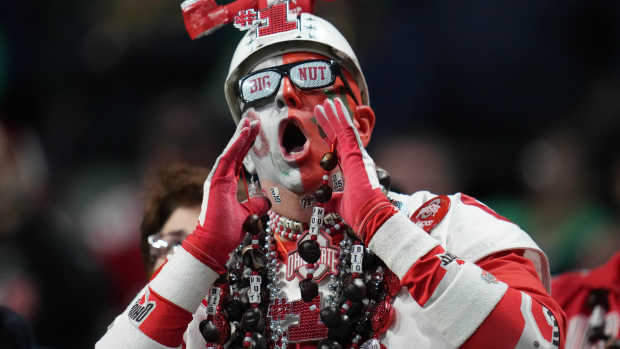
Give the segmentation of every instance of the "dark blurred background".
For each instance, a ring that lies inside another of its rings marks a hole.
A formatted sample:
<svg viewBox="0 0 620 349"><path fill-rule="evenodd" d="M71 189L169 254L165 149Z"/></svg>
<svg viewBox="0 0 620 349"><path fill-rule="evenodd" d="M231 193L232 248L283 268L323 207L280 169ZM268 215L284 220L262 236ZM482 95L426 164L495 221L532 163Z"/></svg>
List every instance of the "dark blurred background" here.
<svg viewBox="0 0 620 349"><path fill-rule="evenodd" d="M224 100L223 85L232 52L242 34L230 25L207 37L192 42L185 32L178 1L69 0L41 2L7 1L0 3L0 303L18 312L32 325L39 343L49 348L89 348L145 282L138 246L144 182L155 169L177 160L209 167L235 129ZM427 189L437 193L463 192L473 195L527 230L549 255L553 273L598 265L620 248L620 2L612 0L424 1L317 0L317 12L340 28L358 54L370 88L371 103L379 120L369 149L378 164L391 172L396 187L405 192Z"/></svg>

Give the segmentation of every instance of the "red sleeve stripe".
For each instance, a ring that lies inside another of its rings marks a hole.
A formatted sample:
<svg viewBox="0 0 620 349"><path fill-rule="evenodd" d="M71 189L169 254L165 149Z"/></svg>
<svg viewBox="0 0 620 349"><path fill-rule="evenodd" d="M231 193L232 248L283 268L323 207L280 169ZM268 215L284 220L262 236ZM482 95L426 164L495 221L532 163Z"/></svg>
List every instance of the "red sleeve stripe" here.
<svg viewBox="0 0 620 349"><path fill-rule="evenodd" d="M558 325L554 318L552 313L539 303L534 301L531 307L531 312L538 328L540 332L544 339L548 342L552 342L554 338L554 328Z"/></svg>
<svg viewBox="0 0 620 349"><path fill-rule="evenodd" d="M161 344L170 347L179 347L183 342L182 338L188 324L192 319L192 314L162 297L151 289L149 289L150 294L147 293L148 299L141 304L137 303L131 308L137 309L132 313L131 309L128 315L130 319L146 335Z"/></svg>
<svg viewBox="0 0 620 349"><path fill-rule="evenodd" d="M384 222L378 229L368 244L368 248L381 258L385 263L401 280L410 269L415 262L427 254L439 245L439 241L431 237L423 230L410 221L408 217L401 213L397 212Z"/></svg>
<svg viewBox="0 0 620 349"><path fill-rule="evenodd" d="M421 312L438 330L453 347L460 347L476 330L493 310L504 295L508 286L474 264L460 259L446 253L441 257L452 262L447 263L447 271L442 280L424 306Z"/></svg>
<svg viewBox="0 0 620 349"><path fill-rule="evenodd" d="M532 300L531 296L510 287L504 296L491 313L470 338L463 344L462 349L493 348L503 349L524 348L555 349L559 348L560 334L558 323L553 313L537 302Z"/></svg>
<svg viewBox="0 0 620 349"><path fill-rule="evenodd" d="M441 267L442 260L440 256L445 252L441 246L437 246L421 258L413 265L401 280L401 285L406 286L414 299L420 306L424 306L429 299L434 294L437 287L443 280L448 269Z"/></svg>
<svg viewBox="0 0 620 349"><path fill-rule="evenodd" d="M197 259L192 254L181 248L171 257L158 274L150 283L150 287L164 298L191 313L195 312L206 293L218 276L214 271Z"/></svg>
<svg viewBox="0 0 620 349"><path fill-rule="evenodd" d="M461 200L464 204L474 206L479 208L496 218L502 220L512 223L511 221L504 217L498 214L487 206L483 204L477 200L472 197L462 193L460 194Z"/></svg>
<svg viewBox="0 0 620 349"><path fill-rule="evenodd" d="M559 346L559 326L552 313L547 313L547 309L536 301L533 301L530 295L522 293L522 300L520 308L522 317L525 321L525 325L517 346L524 347L530 343L538 341L540 349L557 349ZM540 314L545 318L539 322L536 318L538 316L540 319Z"/></svg>
<svg viewBox="0 0 620 349"><path fill-rule="evenodd" d="M521 302L521 292L520 292L509 287L503 297L490 314L471 337L465 342L461 349L496 348L500 349L504 348L511 349L515 347L521 336L522 330L525 324L523 317L519 315L519 309Z"/></svg>

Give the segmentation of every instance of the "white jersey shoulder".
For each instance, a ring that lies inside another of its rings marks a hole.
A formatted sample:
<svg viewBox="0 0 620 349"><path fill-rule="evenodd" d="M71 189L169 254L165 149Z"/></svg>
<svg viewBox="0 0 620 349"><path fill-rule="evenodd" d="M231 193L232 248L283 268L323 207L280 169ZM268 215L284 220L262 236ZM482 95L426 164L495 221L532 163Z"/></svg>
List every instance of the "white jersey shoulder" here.
<svg viewBox="0 0 620 349"><path fill-rule="evenodd" d="M430 231L430 235L439 240L446 250L469 261L476 262L492 254L506 250L517 249L525 250L524 256L533 262L537 270L538 275L548 292L550 291L550 279L549 264L546 256L532 238L516 224L494 216L491 208L476 200L461 193L446 195L450 202L448 211L441 221ZM438 196L428 191L419 191L409 195L392 192L388 196L392 199L401 212L410 217L423 205L430 200Z"/></svg>

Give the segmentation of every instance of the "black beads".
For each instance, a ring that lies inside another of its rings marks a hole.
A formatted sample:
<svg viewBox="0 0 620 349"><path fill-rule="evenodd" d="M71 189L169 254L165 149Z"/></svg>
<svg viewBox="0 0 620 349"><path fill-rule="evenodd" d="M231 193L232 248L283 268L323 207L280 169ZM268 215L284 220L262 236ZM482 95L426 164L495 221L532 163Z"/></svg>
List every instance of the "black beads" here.
<svg viewBox="0 0 620 349"><path fill-rule="evenodd" d="M263 335L258 332L254 332L252 336L253 341L253 345L252 348L255 349L266 349L268 348L267 339Z"/></svg>
<svg viewBox="0 0 620 349"><path fill-rule="evenodd" d="M247 299L245 303L238 299L232 299L227 303L226 308L227 313L229 320L234 321L240 321L245 311L248 307L249 305L247 301Z"/></svg>
<svg viewBox="0 0 620 349"><path fill-rule="evenodd" d="M266 263L267 263L266 256L262 253L256 248L251 245L247 245L249 246L244 247L242 251L242 256L244 265L251 268L253 270L257 270L265 267Z"/></svg>
<svg viewBox="0 0 620 349"><path fill-rule="evenodd" d="M374 277L372 277L370 281L367 284L367 293L369 297L375 299L379 298L382 292L383 288L383 282L380 278Z"/></svg>
<svg viewBox="0 0 620 349"><path fill-rule="evenodd" d="M243 345L243 341L245 334L238 330L231 334L231 337L229 343L227 344L227 348L230 349L244 349Z"/></svg>
<svg viewBox="0 0 620 349"><path fill-rule="evenodd" d="M336 341L329 339L325 339L318 343L317 349L342 349L343 347Z"/></svg>
<svg viewBox="0 0 620 349"><path fill-rule="evenodd" d="M369 250L365 248L364 250L365 250L364 256L362 261L363 267L364 270L368 271L372 271L376 269L379 264L379 258L373 253Z"/></svg>
<svg viewBox="0 0 620 349"><path fill-rule="evenodd" d="M243 330L247 332L254 332L261 327L262 318L262 313L260 309L252 307L245 312L242 317L240 325Z"/></svg>
<svg viewBox="0 0 620 349"><path fill-rule="evenodd" d="M319 259L321 255L321 251L318 241L309 239L302 241L298 244L298 251L302 259L308 263L316 263Z"/></svg>
<svg viewBox="0 0 620 349"><path fill-rule="evenodd" d="M326 184L323 184L317 189L315 193L315 200L321 203L325 203L330 201L332 196L332 190L330 186Z"/></svg>
<svg viewBox="0 0 620 349"><path fill-rule="evenodd" d="M369 319L365 316L359 320L354 329L356 333L361 335L364 336L371 331L371 324Z"/></svg>
<svg viewBox="0 0 620 349"><path fill-rule="evenodd" d="M312 279L308 278L301 281L300 281L299 285L301 293L302 299L306 302L311 302L317 295L318 297L318 284Z"/></svg>
<svg viewBox="0 0 620 349"><path fill-rule="evenodd" d="M334 341L341 343L347 343L350 341L353 332L352 323L350 320L344 320L340 327L334 328L328 328L328 338Z"/></svg>
<svg viewBox="0 0 620 349"><path fill-rule="evenodd" d="M262 232L264 227L262 218L256 214L252 214L247 217L243 224L243 231L248 232L251 234L258 234Z"/></svg>
<svg viewBox="0 0 620 349"><path fill-rule="evenodd" d="M212 317L207 320L201 321L199 325L199 331L202 335L206 342L213 343L223 344L230 339L231 330L230 325L227 318L221 313L217 313Z"/></svg>
<svg viewBox="0 0 620 349"><path fill-rule="evenodd" d="M363 281L359 278L355 278L345 285L343 290L345 297L353 302L360 302L366 295L366 286Z"/></svg>
<svg viewBox="0 0 620 349"><path fill-rule="evenodd" d="M338 159L335 153L331 152L326 152L323 156L320 162L320 166L326 171L330 171L334 169L338 163Z"/></svg>
<svg viewBox="0 0 620 349"><path fill-rule="evenodd" d="M391 186L391 179L389 174L385 169L378 167L376 167L376 172L379 182L385 189L389 191Z"/></svg>
<svg viewBox="0 0 620 349"><path fill-rule="evenodd" d="M205 320L203 320L199 325L199 329L206 342L217 343L219 340L220 336L220 332L216 325L215 325L213 321Z"/></svg>
<svg viewBox="0 0 620 349"><path fill-rule="evenodd" d="M346 313L348 316L356 321L358 320L362 312L364 307L363 303L359 302L353 302L349 307L349 308Z"/></svg>
<svg viewBox="0 0 620 349"><path fill-rule="evenodd" d="M329 328L338 328L342 322L340 312L336 306L332 305L324 308L320 311L320 317L322 322Z"/></svg>

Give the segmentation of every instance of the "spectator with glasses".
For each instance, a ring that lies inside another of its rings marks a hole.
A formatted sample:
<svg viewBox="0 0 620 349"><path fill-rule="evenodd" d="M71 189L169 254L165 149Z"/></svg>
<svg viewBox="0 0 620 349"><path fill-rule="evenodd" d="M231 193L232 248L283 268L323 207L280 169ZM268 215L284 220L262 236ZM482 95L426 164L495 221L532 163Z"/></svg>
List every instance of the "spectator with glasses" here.
<svg viewBox="0 0 620 349"><path fill-rule="evenodd" d="M149 278L165 261L168 255L174 252L175 247L180 246L185 237L193 231L199 214L202 200L202 188L204 180L208 174L208 168L195 167L184 164L175 164L160 169L157 173L149 182L145 194L145 204L143 220L140 227L141 235L141 249L146 273Z"/></svg>

